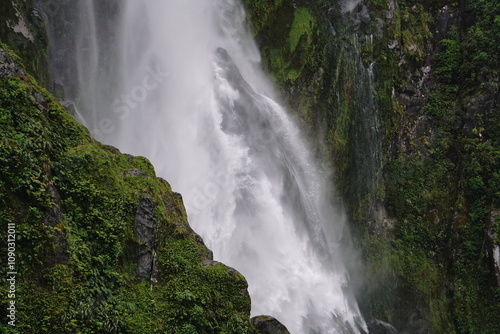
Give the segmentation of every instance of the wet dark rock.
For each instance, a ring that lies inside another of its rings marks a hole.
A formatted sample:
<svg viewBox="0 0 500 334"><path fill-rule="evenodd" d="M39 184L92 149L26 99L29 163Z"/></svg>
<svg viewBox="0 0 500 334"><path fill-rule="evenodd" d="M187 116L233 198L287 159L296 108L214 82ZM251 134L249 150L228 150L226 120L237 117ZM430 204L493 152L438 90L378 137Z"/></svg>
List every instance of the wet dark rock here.
<svg viewBox="0 0 500 334"><path fill-rule="evenodd" d="M445 38L447 33L451 26L456 26L460 24L460 20L461 18L459 14L453 9L448 6L445 6L439 10L437 15L437 19L435 25L434 37L437 42Z"/></svg>
<svg viewBox="0 0 500 334"><path fill-rule="evenodd" d="M383 203L379 201L376 201L369 210L369 217L372 217L368 222L375 235L376 235L387 240L392 240L394 237L394 229L397 223L397 219L390 217Z"/></svg>
<svg viewBox="0 0 500 334"><path fill-rule="evenodd" d="M475 137L474 130L481 127L481 122L488 118L496 106L498 101L498 97L494 93L496 92L486 92L469 100L466 107L466 117L465 115L463 130L466 136L471 137Z"/></svg>
<svg viewBox="0 0 500 334"><path fill-rule="evenodd" d="M139 200L134 223L134 233L139 243L138 252L138 258L137 262L138 266L138 277L150 280L153 282L156 281L157 272L156 253L154 249L157 226L154 214L154 205L151 196L147 195L143 195Z"/></svg>
<svg viewBox="0 0 500 334"><path fill-rule="evenodd" d="M393 326L383 321L376 319L372 319L368 325L369 333L372 334L396 334L399 332Z"/></svg>
<svg viewBox="0 0 500 334"><path fill-rule="evenodd" d="M252 317L251 322L257 331L256 334L290 334L287 328L275 318L270 316L261 315L261 316Z"/></svg>
<svg viewBox="0 0 500 334"><path fill-rule="evenodd" d="M76 116L77 112L76 113L76 108L73 102L69 101L60 101L61 105L74 117Z"/></svg>
<svg viewBox="0 0 500 334"><path fill-rule="evenodd" d="M385 22L380 18L375 18L375 37L380 40L381 39L384 37L384 30L386 26Z"/></svg>
<svg viewBox="0 0 500 334"><path fill-rule="evenodd" d="M42 105L46 106L46 102L47 102L42 93L38 92L35 92L33 95L34 100L38 103Z"/></svg>
<svg viewBox="0 0 500 334"><path fill-rule="evenodd" d="M360 21L366 24L370 23L371 21L371 16L367 6L363 5L360 10L359 15Z"/></svg>

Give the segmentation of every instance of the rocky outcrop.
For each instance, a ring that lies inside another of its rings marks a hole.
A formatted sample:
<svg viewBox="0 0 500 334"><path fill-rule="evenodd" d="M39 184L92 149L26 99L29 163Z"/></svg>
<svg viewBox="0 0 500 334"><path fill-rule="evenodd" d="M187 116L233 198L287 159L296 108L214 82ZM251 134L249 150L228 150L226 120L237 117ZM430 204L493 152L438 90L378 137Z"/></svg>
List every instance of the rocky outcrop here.
<svg viewBox="0 0 500 334"><path fill-rule="evenodd" d="M167 181L157 178L151 164L144 158L121 154L116 148L100 144L91 138L87 129L77 123L56 99L39 86L16 62L18 58L0 48L0 216L4 225L15 227L21 237L16 240L16 289L16 328L0 323L0 331L12 333L34 333L38 327L47 332L70 333L83 330L104 333L151 333L168 329L173 332L226 333L245 333L252 330L250 322L250 299L245 278L235 270L213 260L212 253L204 244L202 239L189 226L181 195L173 193ZM6 317L7 306L2 302L0 316ZM0 233L3 240L7 240L6 227Z"/></svg>
<svg viewBox="0 0 500 334"><path fill-rule="evenodd" d="M274 317L261 315L261 316L252 317L251 322L253 326L254 326L256 330L255 334L290 334L286 327L282 324L276 319Z"/></svg>
<svg viewBox="0 0 500 334"><path fill-rule="evenodd" d="M65 109L30 77L16 61L16 57L0 48L0 144L0 215L5 223L14 224L24 237L18 241L16 259L23 265L18 268L19 277L16 283L19 290L32 292L20 295L16 300L18 324L14 332L1 323L0 330L14 333L28 333L42 325L48 332L72 332L76 329L107 333L150 333L166 327L175 332L287 334L286 328L272 317L254 318L255 329L250 321L250 299L245 278L236 270L213 260L213 254L205 245L202 238L189 226L181 195L172 191L167 181L156 177L153 167L145 158L123 154L116 148L100 144L91 138L87 129L76 123Z"/></svg>
<svg viewBox="0 0 500 334"><path fill-rule="evenodd" d="M25 75L24 71L13 61L12 56L2 49L0 49L0 78L4 78L8 77Z"/></svg>
<svg viewBox="0 0 500 334"><path fill-rule="evenodd" d="M148 195L140 196L134 223L134 233L139 243L137 268L139 277L150 280L152 283L156 283L158 271L157 264L157 257L155 249L155 244L157 229L154 212L154 207L152 198Z"/></svg>
<svg viewBox="0 0 500 334"><path fill-rule="evenodd" d="M43 20L39 11L34 8L32 0L6 0L2 2L0 13L0 41L8 45L21 58L29 73L34 76L43 86L48 88L50 85L50 77L48 68L47 51L48 41Z"/></svg>

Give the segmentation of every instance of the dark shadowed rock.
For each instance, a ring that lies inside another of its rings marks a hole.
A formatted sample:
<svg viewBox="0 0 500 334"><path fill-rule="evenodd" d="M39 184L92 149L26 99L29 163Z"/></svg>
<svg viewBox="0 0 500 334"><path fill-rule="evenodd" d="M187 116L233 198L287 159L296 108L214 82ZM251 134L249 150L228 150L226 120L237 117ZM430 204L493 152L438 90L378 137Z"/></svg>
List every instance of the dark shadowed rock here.
<svg viewBox="0 0 500 334"><path fill-rule="evenodd" d="M138 276L152 281L156 281L157 268L156 261L156 253L154 249L155 243L156 230L157 228L154 216L154 205L152 199L149 195L140 197L134 223L134 233L139 243L138 254Z"/></svg>
<svg viewBox="0 0 500 334"><path fill-rule="evenodd" d="M368 325L369 333L372 334L397 334L398 332L393 326L387 323L377 319L372 319Z"/></svg>
<svg viewBox="0 0 500 334"><path fill-rule="evenodd" d="M2 49L0 49L0 78L25 75L24 71L13 61L12 57L8 54Z"/></svg>
<svg viewBox="0 0 500 334"><path fill-rule="evenodd" d="M256 334L290 334L287 328L275 318L270 316L261 315L261 316L252 317L251 322L257 331Z"/></svg>

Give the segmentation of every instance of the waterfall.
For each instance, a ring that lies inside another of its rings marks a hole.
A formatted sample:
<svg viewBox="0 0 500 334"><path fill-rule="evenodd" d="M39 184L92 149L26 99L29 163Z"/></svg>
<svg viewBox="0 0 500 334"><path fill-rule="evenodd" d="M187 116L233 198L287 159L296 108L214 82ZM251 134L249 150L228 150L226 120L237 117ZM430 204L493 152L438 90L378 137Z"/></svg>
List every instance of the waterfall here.
<svg viewBox="0 0 500 334"><path fill-rule="evenodd" d="M252 315L267 314L276 317L293 333L363 333L366 328L349 285L350 277L343 260L348 236L342 211L333 199L328 172L319 168L298 128L282 106L270 82L261 69L259 51L246 27L245 10L237 0L107 0L65 0L61 6L55 9L42 0L37 0L45 14L52 45L50 55L55 78L63 83L68 99L74 100L94 137L125 152L149 158L160 176L168 180L183 196L191 224L213 251L215 259L236 268L247 278L252 302Z"/></svg>

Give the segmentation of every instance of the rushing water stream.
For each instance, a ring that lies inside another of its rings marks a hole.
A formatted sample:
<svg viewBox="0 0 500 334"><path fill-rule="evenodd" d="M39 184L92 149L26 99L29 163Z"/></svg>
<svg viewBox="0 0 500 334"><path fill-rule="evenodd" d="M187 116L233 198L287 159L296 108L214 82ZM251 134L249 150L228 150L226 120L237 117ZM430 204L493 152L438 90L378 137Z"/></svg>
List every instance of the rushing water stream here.
<svg viewBox="0 0 500 334"><path fill-rule="evenodd" d="M310 333L361 333L366 328L349 285L350 278L344 263L345 218L333 201L327 172L317 166L297 127L280 104L271 84L261 69L258 49L247 30L243 6L237 0L107 0L65 0L66 5L56 10L40 0L45 12L52 44L51 55L54 77L65 85L67 98L75 101L81 115L79 120L89 127L95 137L128 153L146 156L152 161L159 175L167 179L175 190L183 194L191 224L213 251L216 259L237 269L247 278L252 302L252 315L269 314L283 322L293 334Z"/></svg>

